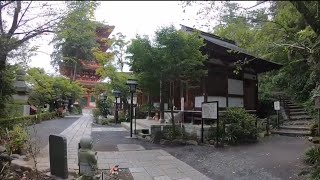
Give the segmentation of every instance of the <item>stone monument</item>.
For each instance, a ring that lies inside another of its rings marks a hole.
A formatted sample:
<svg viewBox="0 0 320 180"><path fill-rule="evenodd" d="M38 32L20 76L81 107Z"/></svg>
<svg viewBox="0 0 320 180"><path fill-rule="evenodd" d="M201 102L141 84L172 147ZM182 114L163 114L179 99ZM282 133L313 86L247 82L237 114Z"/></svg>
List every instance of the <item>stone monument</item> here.
<svg viewBox="0 0 320 180"><path fill-rule="evenodd" d="M95 174L96 174L98 168L97 165L97 159L96 154L97 154L93 149L93 141L91 137L89 136L84 136L86 137L82 137L80 141L80 147L78 153L78 154L79 174L82 175L82 179L94 179Z"/></svg>
<svg viewBox="0 0 320 180"><path fill-rule="evenodd" d="M49 147L50 165L50 169L51 175L53 175L64 179L68 178L68 173L67 154L67 144L65 136L51 135L49 137Z"/></svg>

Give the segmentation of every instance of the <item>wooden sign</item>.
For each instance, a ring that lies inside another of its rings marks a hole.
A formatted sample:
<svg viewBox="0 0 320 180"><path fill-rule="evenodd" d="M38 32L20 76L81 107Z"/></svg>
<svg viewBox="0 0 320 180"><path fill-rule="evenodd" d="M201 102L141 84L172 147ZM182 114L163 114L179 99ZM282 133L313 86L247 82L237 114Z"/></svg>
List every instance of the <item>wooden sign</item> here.
<svg viewBox="0 0 320 180"><path fill-rule="evenodd" d="M218 101L213 101L211 102L206 102L202 103L202 118L205 119L216 119L214 120L218 119Z"/></svg>
<svg viewBox="0 0 320 180"><path fill-rule="evenodd" d="M315 107L316 109L320 109L320 96L315 96Z"/></svg>
<svg viewBox="0 0 320 180"><path fill-rule="evenodd" d="M278 111L279 109L280 111L280 102L279 101L275 101L274 104L274 110Z"/></svg>

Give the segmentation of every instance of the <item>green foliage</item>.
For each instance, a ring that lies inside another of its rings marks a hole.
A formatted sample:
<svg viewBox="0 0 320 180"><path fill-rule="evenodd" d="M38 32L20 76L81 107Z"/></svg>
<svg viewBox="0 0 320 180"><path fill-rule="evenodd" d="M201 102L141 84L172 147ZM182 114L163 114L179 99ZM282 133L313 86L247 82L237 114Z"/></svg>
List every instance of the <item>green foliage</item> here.
<svg viewBox="0 0 320 180"><path fill-rule="evenodd" d="M95 120L97 120L99 116L103 115L102 114L99 108L96 108L92 110L92 113Z"/></svg>
<svg viewBox="0 0 320 180"><path fill-rule="evenodd" d="M310 164L311 165L319 165L320 159L320 148L318 146L314 146L312 147L306 151L305 155L305 159L306 163Z"/></svg>
<svg viewBox="0 0 320 180"><path fill-rule="evenodd" d="M226 112L224 114L221 119L221 124L225 123L226 124L226 128L224 136L228 142L228 143L233 144L244 143L249 142L256 139L257 133L257 129L255 125L255 120L256 122L255 116L252 115L248 113L242 108L228 108ZM221 134L220 137L223 135L222 128L220 127Z"/></svg>
<svg viewBox="0 0 320 180"><path fill-rule="evenodd" d="M106 101L100 100L98 100L97 105L97 107L100 111L102 116L106 117L109 113L110 111L110 109L113 103L111 99L107 99Z"/></svg>
<svg viewBox="0 0 320 180"><path fill-rule="evenodd" d="M52 42L54 43L54 51L52 55L53 59L52 63L57 65L61 62L68 64L72 64L80 60L90 61L94 59L92 49L98 47L96 40L96 32L97 24L91 20L94 18L94 12L98 5L98 2L90 1L68 1L66 3L68 12L65 18L61 21L57 27L55 36Z"/></svg>
<svg viewBox="0 0 320 180"><path fill-rule="evenodd" d="M30 125L34 123L35 122L40 122L45 120L49 120L54 118L57 117L57 113L55 112L45 112L47 113L43 113L35 115L24 116L20 117L6 118L1 118L0 121L0 129L4 129L7 128L12 129L14 126L19 124L24 125Z"/></svg>
<svg viewBox="0 0 320 180"><path fill-rule="evenodd" d="M179 128L174 128L170 127L167 132L163 134L165 139L172 140L173 140L182 135L181 129Z"/></svg>
<svg viewBox="0 0 320 180"><path fill-rule="evenodd" d="M54 105L54 101L58 99L67 100L71 99L74 100L79 98L83 91L82 87L76 82L73 82L63 77L54 77L45 73L43 69L35 68L31 68L28 70L28 74L27 78L29 82L33 85L32 91L29 97L29 103L38 107L40 107L46 104L50 104L51 109Z"/></svg>
<svg viewBox="0 0 320 180"><path fill-rule="evenodd" d="M6 149L7 147L8 152L12 152L14 154L19 153L24 149L26 141L27 141L28 135L24 128L21 126L18 125L14 126L12 130L10 130L8 134L10 138L9 142L8 143Z"/></svg>
<svg viewBox="0 0 320 180"><path fill-rule="evenodd" d="M14 87L13 87L15 75L14 71L16 67L12 66L8 66L6 69L1 72L0 70L0 84L1 82L0 91L0 117L7 117L10 113L8 112L7 103L10 102L11 98L11 96L15 91Z"/></svg>
<svg viewBox="0 0 320 180"><path fill-rule="evenodd" d="M122 73L124 65L127 62L126 59L125 55L127 46L129 43L129 41L126 41L126 36L124 35L120 32L117 33L117 34L113 36L114 42L111 47L111 49L115 55L117 64L117 66L118 64Z"/></svg>
<svg viewBox="0 0 320 180"><path fill-rule="evenodd" d="M232 2L185 2L185 5L189 6L194 4L198 4L200 8L197 14L205 18L218 20L221 23L214 28L214 33L221 37L233 40L241 47L256 56L285 65L280 71L268 73L260 77L259 90L260 95L259 100L264 101L261 105L269 107L266 97L270 95L273 91L282 91L295 100L305 105L308 110L314 109L313 105L311 102L312 92L318 88L320 75L319 61L320 55L319 39L320 31L318 24L320 20L318 13L319 1L268 1L260 3L270 5L269 7L257 5L255 8L249 9L240 8L239 4ZM251 61L251 60L238 59L240 62ZM268 112L261 112L262 116L266 116ZM216 11L220 13L211 14ZM239 63L240 65L245 63Z"/></svg>

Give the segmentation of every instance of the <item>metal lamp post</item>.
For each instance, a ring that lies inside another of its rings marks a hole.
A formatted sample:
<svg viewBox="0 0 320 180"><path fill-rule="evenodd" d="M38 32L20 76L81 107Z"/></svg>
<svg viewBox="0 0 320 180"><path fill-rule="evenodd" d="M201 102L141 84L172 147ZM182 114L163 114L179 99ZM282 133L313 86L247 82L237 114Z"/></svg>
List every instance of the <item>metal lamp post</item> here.
<svg viewBox="0 0 320 180"><path fill-rule="evenodd" d="M132 79L128 79L127 83L125 84L129 86L129 90L131 94L130 112L130 137L132 137L132 131L133 127L132 129L133 113L133 93L137 92L136 91L137 86L138 84L136 80Z"/></svg>
<svg viewBox="0 0 320 180"><path fill-rule="evenodd" d="M121 94L121 92L116 90L113 90L112 92L114 95L116 100L115 105L115 124L117 124L118 118L118 108L117 103L118 105L117 101L118 103L117 99L120 98Z"/></svg>

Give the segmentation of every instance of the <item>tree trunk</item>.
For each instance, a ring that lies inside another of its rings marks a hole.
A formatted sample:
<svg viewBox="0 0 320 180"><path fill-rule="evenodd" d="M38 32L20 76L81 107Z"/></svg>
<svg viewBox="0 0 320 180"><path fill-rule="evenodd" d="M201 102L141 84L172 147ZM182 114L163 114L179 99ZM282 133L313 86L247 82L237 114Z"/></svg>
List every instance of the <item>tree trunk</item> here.
<svg viewBox="0 0 320 180"><path fill-rule="evenodd" d="M160 80L160 120L163 120L164 118L164 109L163 94L163 82L164 81Z"/></svg>
<svg viewBox="0 0 320 180"><path fill-rule="evenodd" d="M4 110L6 106L5 98L2 97L5 96L7 95L2 93L4 88L9 88L7 87L3 87L5 75L6 63L7 54L3 54L0 52L1 53L0 58L0 111L3 112L4 112Z"/></svg>
<svg viewBox="0 0 320 180"><path fill-rule="evenodd" d="M148 117L151 117L151 102L150 93L148 93Z"/></svg>

